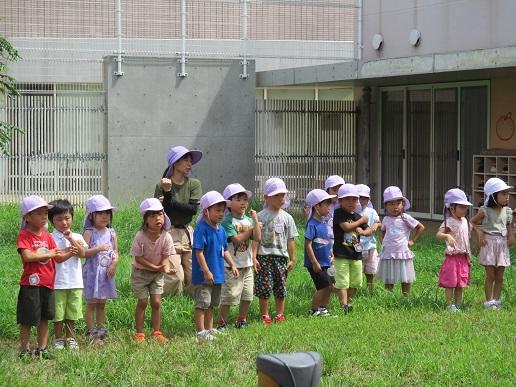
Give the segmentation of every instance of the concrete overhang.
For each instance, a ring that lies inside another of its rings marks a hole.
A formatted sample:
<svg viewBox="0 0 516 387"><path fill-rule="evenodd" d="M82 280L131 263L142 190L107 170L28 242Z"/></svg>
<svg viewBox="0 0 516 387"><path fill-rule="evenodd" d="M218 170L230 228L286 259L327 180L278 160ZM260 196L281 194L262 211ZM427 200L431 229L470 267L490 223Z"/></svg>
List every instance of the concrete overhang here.
<svg viewBox="0 0 516 387"><path fill-rule="evenodd" d="M256 73L257 87L304 86L314 85L367 86L407 84L475 80L515 74L516 70L516 46L448 53L444 53L421 56L363 61L353 61L322 65L261 72Z"/></svg>

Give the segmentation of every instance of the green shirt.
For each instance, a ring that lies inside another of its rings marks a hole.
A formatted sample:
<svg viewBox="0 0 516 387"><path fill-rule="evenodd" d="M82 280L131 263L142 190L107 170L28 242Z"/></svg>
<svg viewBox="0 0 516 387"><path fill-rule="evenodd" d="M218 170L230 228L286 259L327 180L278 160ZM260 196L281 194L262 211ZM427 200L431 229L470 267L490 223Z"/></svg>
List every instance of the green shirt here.
<svg viewBox="0 0 516 387"><path fill-rule="evenodd" d="M194 178L185 177L183 184L179 185L172 182L171 199L183 204L195 206L197 210L202 194L202 189L200 181ZM171 221L172 225L177 226L182 226L187 225L191 222L194 215L195 215L195 211L187 211L176 209L170 209L170 206L164 200L163 205L167 214ZM157 183L154 196L158 198L165 195L159 184Z"/></svg>

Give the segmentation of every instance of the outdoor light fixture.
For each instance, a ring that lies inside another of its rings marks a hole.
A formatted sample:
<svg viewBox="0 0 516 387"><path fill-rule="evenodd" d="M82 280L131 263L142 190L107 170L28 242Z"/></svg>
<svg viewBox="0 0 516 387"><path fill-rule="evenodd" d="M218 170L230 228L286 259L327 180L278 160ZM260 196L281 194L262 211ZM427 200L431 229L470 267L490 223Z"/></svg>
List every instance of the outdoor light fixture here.
<svg viewBox="0 0 516 387"><path fill-rule="evenodd" d="M421 41L421 33L420 31L416 29L412 29L409 34L409 42L411 45L416 47L419 46L419 45Z"/></svg>
<svg viewBox="0 0 516 387"><path fill-rule="evenodd" d="M383 46L383 36L380 34L375 34L372 39L372 45L375 50L381 50Z"/></svg>

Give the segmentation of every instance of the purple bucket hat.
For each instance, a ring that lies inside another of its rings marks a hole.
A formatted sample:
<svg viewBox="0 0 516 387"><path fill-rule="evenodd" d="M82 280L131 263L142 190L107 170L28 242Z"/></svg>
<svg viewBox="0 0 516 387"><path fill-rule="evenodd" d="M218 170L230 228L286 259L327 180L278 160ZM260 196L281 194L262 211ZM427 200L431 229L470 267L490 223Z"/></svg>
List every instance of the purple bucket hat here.
<svg viewBox="0 0 516 387"><path fill-rule="evenodd" d="M245 193L249 199L252 195L252 192L248 190L245 189L241 184L237 183L232 183L234 184L230 184L224 189L223 194L224 199L228 200L233 196L240 193Z"/></svg>
<svg viewBox="0 0 516 387"><path fill-rule="evenodd" d="M219 192L215 191L209 191L201 197L200 202L200 207L201 211L219 203L223 203L227 206L228 202Z"/></svg>
<svg viewBox="0 0 516 387"><path fill-rule="evenodd" d="M335 195L330 195L325 191L321 189L314 189L307 194L305 201L308 208L308 213L307 218L310 219L312 215L313 207L318 204L328 199L331 199L337 196Z"/></svg>
<svg viewBox="0 0 516 387"><path fill-rule="evenodd" d="M444 197L444 204L446 208L448 208L453 204L457 204L469 206L472 206L472 203L469 202L466 195L462 190L458 188L454 188L447 191Z"/></svg>
<svg viewBox="0 0 516 387"><path fill-rule="evenodd" d="M169 167L167 171L167 175L171 177L173 170L173 165L179 160L187 154L190 154L192 158L192 165L193 165L200 161L202 157L202 152L199 150L189 150L183 146L176 146L169 149L167 153L167 160Z"/></svg>
<svg viewBox="0 0 516 387"><path fill-rule="evenodd" d="M359 196L355 185L354 184L346 183L348 184L344 184L339 188L338 193L338 197L339 199L347 197L354 197L358 198Z"/></svg>
<svg viewBox="0 0 516 387"><path fill-rule="evenodd" d="M117 211L117 208L112 206L109 201L105 196L101 195L93 195L87 199L86 204L86 214L83 227L85 229L94 227L89 219L89 215L92 213L102 211L112 210L113 212Z"/></svg>
<svg viewBox="0 0 516 387"><path fill-rule="evenodd" d="M41 197L36 195L32 195L24 198L23 199L20 206L21 220L21 229L25 228L27 224L25 220L24 221L24 216L33 211L39 208L44 207L51 210L54 206L49 204Z"/></svg>
<svg viewBox="0 0 516 387"><path fill-rule="evenodd" d="M410 207L410 203L408 199L404 197L400 188L395 186L389 186L384 190L383 195L383 201L384 203L389 202L395 200L402 199L404 211L407 211Z"/></svg>
<svg viewBox="0 0 516 387"><path fill-rule="evenodd" d="M279 178L270 178L265 182L264 187L264 195L269 196L273 196L282 193L287 193L289 192L283 180Z"/></svg>
<svg viewBox="0 0 516 387"><path fill-rule="evenodd" d="M346 183L345 182L343 178L337 175L330 175L326 180L324 185L324 189L327 190L338 185L342 185Z"/></svg>
<svg viewBox="0 0 516 387"><path fill-rule="evenodd" d="M141 202L139 209L140 213L142 216L148 211L163 211L164 217L164 225L163 225L165 230L170 230L171 228L171 222L169 218L165 212L161 202L156 198L147 198Z"/></svg>

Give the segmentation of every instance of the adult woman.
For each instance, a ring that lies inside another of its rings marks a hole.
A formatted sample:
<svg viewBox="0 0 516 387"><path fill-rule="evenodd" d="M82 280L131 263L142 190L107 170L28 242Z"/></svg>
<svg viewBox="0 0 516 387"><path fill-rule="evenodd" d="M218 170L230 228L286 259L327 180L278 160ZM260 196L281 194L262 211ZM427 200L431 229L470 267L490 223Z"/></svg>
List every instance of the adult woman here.
<svg viewBox="0 0 516 387"><path fill-rule="evenodd" d="M190 177L192 166L202 158L202 152L198 150L189 150L183 146L177 146L169 149L167 156L168 165L160 182L156 187L155 196L161 200L165 211L172 223L171 235L174 241L176 255L172 257L172 263L177 270L175 274L165 275L164 295L184 292L191 293L192 255L192 229L190 224L197 211L202 193L201 181Z"/></svg>

